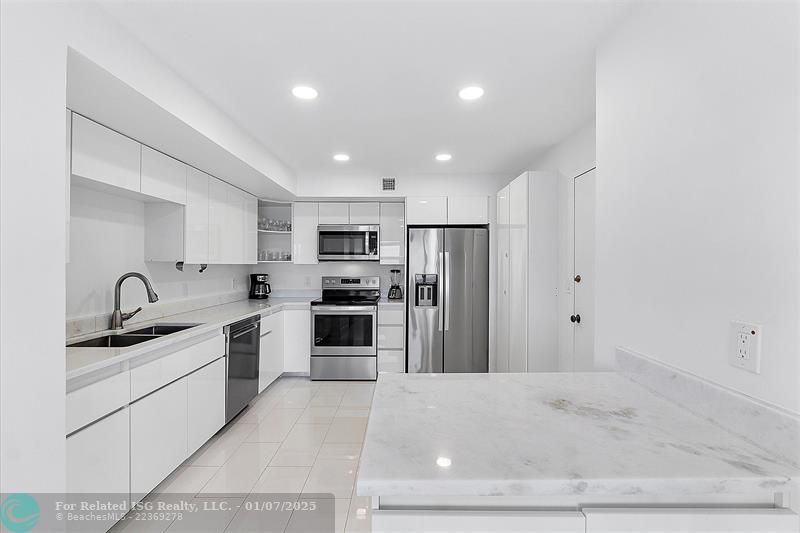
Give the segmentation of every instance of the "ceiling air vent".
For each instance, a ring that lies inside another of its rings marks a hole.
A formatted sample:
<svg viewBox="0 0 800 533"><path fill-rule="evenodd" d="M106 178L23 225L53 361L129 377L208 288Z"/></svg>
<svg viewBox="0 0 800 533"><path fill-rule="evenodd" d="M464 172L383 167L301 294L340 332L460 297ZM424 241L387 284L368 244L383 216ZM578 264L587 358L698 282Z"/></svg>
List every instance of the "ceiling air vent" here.
<svg viewBox="0 0 800 533"><path fill-rule="evenodd" d="M396 187L396 177L382 177L382 191L386 192L395 191Z"/></svg>

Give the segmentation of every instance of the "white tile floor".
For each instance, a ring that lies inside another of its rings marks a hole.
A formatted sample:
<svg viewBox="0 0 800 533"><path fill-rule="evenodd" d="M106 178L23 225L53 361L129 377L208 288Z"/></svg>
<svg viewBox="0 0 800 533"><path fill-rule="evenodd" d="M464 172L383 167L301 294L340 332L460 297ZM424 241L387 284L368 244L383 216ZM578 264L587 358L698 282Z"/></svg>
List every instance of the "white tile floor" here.
<svg viewBox="0 0 800 533"><path fill-rule="evenodd" d="M247 410L208 442L154 490L149 499L163 498L170 494L188 494L197 499L233 495L232 503L239 504L251 493L291 493L303 495L329 492L335 499L335 532L367 532L371 530L369 499L355 496L354 485L375 383L363 382L313 382L304 378L281 378L258 397ZM251 529L234 521L234 513L215 513L210 522L206 519L200 528L186 520L163 523L131 522L118 524L114 531L172 532L177 531L239 531ZM282 531L307 531L297 511L274 518L266 528L260 523L257 530Z"/></svg>

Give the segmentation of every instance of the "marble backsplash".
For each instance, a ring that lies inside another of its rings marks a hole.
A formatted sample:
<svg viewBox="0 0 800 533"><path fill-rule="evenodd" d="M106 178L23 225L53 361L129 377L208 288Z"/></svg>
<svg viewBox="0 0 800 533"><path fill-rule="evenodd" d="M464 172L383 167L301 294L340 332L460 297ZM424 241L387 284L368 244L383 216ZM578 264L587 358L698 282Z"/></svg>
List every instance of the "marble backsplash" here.
<svg viewBox="0 0 800 533"><path fill-rule="evenodd" d="M688 410L784 459L795 467L800 467L800 415L764 403L742 394L626 349L618 348L616 354L617 372Z"/></svg>

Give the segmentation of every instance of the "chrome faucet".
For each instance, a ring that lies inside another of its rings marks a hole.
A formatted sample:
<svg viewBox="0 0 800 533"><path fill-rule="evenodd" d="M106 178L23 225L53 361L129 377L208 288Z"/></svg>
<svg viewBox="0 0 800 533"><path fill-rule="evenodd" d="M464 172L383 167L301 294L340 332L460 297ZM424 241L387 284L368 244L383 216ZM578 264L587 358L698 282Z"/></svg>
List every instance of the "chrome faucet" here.
<svg viewBox="0 0 800 533"><path fill-rule="evenodd" d="M111 323L111 329L122 329L124 321L129 319L142 310L141 306L131 312L125 313L121 312L120 305L121 284L128 278L133 277L140 279L145 286L147 292L148 300L151 303L158 301L158 296L153 289L149 280L143 274L136 272L130 272L121 276L117 281L115 286L114 307Z"/></svg>

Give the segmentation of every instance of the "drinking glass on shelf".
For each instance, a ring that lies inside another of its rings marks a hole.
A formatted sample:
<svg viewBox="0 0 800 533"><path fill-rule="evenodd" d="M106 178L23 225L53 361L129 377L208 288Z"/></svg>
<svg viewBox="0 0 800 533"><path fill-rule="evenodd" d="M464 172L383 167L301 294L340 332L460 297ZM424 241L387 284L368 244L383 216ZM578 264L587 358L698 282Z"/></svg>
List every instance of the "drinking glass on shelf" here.
<svg viewBox="0 0 800 533"><path fill-rule="evenodd" d="M280 256L280 260L283 261L288 261L289 259L289 253L287 252L281 252Z"/></svg>

